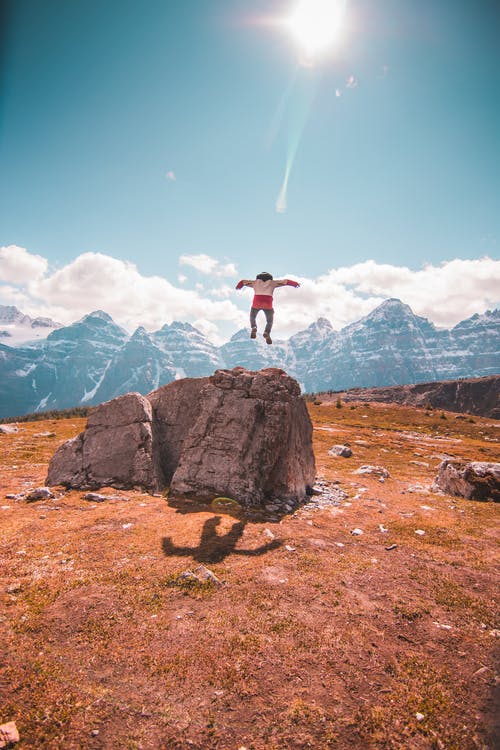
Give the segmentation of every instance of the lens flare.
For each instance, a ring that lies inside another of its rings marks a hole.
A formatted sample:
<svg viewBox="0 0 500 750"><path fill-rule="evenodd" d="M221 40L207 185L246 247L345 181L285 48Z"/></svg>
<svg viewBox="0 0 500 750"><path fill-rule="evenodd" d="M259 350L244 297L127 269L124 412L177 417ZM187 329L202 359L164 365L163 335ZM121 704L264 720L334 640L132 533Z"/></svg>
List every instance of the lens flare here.
<svg viewBox="0 0 500 750"><path fill-rule="evenodd" d="M308 56L313 56L329 47L338 37L342 29L346 0L300 0L288 23L290 29L304 51Z"/></svg>

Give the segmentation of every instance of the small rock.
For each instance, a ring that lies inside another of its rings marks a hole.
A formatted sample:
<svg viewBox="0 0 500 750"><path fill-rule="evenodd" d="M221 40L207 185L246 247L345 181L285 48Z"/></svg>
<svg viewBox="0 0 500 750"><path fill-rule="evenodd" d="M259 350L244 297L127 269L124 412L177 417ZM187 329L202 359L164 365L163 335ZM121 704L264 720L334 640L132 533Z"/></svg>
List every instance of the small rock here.
<svg viewBox="0 0 500 750"><path fill-rule="evenodd" d="M121 525L123 529L128 529L132 527L133 524L131 523L126 523Z"/></svg>
<svg viewBox="0 0 500 750"><path fill-rule="evenodd" d="M345 445L335 445L330 448L327 455L347 458L352 456L352 451L349 446L344 444Z"/></svg>
<svg viewBox="0 0 500 750"><path fill-rule="evenodd" d="M275 535L274 534L271 530L266 528L262 532L265 537L270 539L273 540L275 539Z"/></svg>
<svg viewBox="0 0 500 750"><path fill-rule="evenodd" d="M37 433L32 436L35 438L54 437L56 436L56 433L48 431L43 432Z"/></svg>
<svg viewBox="0 0 500 750"><path fill-rule="evenodd" d="M216 585L222 585L222 583L214 573L209 569L202 564L195 569L194 573L198 580L202 582L210 581Z"/></svg>
<svg viewBox="0 0 500 750"><path fill-rule="evenodd" d="M384 478L389 478L390 476L389 472L385 467L374 465L362 465L353 473L361 475L366 474L370 474Z"/></svg>
<svg viewBox="0 0 500 750"><path fill-rule="evenodd" d="M99 730L97 729L95 729L91 731L91 735L94 736L98 736L99 734Z"/></svg>
<svg viewBox="0 0 500 750"><path fill-rule="evenodd" d="M415 715L416 720L420 722L421 721L425 718L425 715L419 712L418 711Z"/></svg>
<svg viewBox="0 0 500 750"><path fill-rule="evenodd" d="M430 492L429 488L425 486L420 483L414 483L416 484L411 484L407 486L406 491L410 493L425 494L430 494Z"/></svg>
<svg viewBox="0 0 500 750"><path fill-rule="evenodd" d="M14 582L7 587L6 591L10 594L19 593L22 589L22 584L18 582Z"/></svg>
<svg viewBox="0 0 500 750"><path fill-rule="evenodd" d="M394 543L387 547L384 548L388 551L391 551L397 548L398 545Z"/></svg>
<svg viewBox="0 0 500 750"><path fill-rule="evenodd" d="M388 531L388 529L384 527L384 525L383 524L379 524L379 529L381 533L387 533Z"/></svg>
<svg viewBox="0 0 500 750"><path fill-rule="evenodd" d="M95 502L100 503L106 501L108 498L104 495L98 493L88 492L83 497L84 500L91 502Z"/></svg>
<svg viewBox="0 0 500 750"><path fill-rule="evenodd" d="M415 529L415 534L421 536L425 535L426 532L424 530L418 529L416 531Z"/></svg>
<svg viewBox="0 0 500 750"><path fill-rule="evenodd" d="M441 629L447 630L451 630L452 629L452 625L442 624L436 621L433 621L433 624L437 627Z"/></svg>
<svg viewBox="0 0 500 750"><path fill-rule="evenodd" d="M25 501L28 503L35 502L39 500L50 499L55 497L48 487L40 487L30 491L25 497Z"/></svg>
<svg viewBox="0 0 500 750"><path fill-rule="evenodd" d="M10 434L17 433L20 429L15 425L1 424L0 427L0 434Z"/></svg>
<svg viewBox="0 0 500 750"><path fill-rule="evenodd" d="M344 543L338 542L333 543L338 547L339 547L341 548L345 546Z"/></svg>
<svg viewBox="0 0 500 750"><path fill-rule="evenodd" d="M0 725L0 748L6 747L12 743L19 742L20 738L16 725L14 721L11 721Z"/></svg>
<svg viewBox="0 0 500 750"><path fill-rule="evenodd" d="M494 629L488 632L491 637L500 637L500 630L498 629Z"/></svg>
<svg viewBox="0 0 500 750"><path fill-rule="evenodd" d="M290 552L292 552L296 551L296 548L290 545L285 545L285 549Z"/></svg>
<svg viewBox="0 0 500 750"><path fill-rule="evenodd" d="M351 530L351 534L356 536L361 535L363 534L363 530L359 528L354 528L356 529Z"/></svg>

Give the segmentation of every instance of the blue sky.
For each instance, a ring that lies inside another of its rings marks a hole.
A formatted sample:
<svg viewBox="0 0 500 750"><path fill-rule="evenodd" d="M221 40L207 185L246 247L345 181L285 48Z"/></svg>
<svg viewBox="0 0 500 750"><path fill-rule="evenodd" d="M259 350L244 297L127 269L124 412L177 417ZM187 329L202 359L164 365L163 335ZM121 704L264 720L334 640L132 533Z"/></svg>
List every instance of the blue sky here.
<svg viewBox="0 0 500 750"><path fill-rule="evenodd" d="M207 322L207 333L226 336L244 322L248 298L229 291L238 277L252 277L262 269L303 280L302 292L283 291L286 335L324 312L338 326L364 313L380 299L403 294L416 311L444 325L490 306L500 298L498 268L500 228L500 55L498 47L500 8L495 0L347 0L344 29L327 54L310 67L301 65L299 48L281 19L289 18L298 1L175 0L24 0L5 4L0 107L0 246L11 249L0 254L0 301L70 320L103 299L98 286L102 263L112 277L172 297L172 304L159 310L166 320L184 316ZM124 310L127 294L121 302L113 297L110 312L132 327L142 321L154 327L157 317L144 305ZM443 311L417 289L429 265L445 281L433 292L442 296ZM289 181L286 213L276 212L276 202L293 142L298 146ZM465 303L459 307L456 284L466 274L473 274L476 283L464 289ZM37 268L38 277L21 276L18 269ZM289 95L278 119L279 107L288 88ZM161 278L165 286L139 280ZM338 311L330 299L338 294Z"/></svg>

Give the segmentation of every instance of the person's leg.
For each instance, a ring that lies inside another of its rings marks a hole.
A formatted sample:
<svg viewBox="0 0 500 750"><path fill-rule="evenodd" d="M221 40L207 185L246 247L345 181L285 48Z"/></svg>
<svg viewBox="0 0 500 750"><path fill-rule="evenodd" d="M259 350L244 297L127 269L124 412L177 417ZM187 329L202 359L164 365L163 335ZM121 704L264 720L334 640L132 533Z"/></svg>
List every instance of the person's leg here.
<svg viewBox="0 0 500 750"><path fill-rule="evenodd" d="M256 316L258 312L258 308L256 308L252 307L250 311L250 320L251 332L250 337L252 338L256 338L257 328L256 320Z"/></svg>
<svg viewBox="0 0 500 750"><path fill-rule="evenodd" d="M264 311L266 318L266 324L264 333L270 334L273 325L274 315L274 310L272 309L265 309Z"/></svg>
<svg viewBox="0 0 500 750"><path fill-rule="evenodd" d="M270 334L272 328L274 316L274 310L270 309L265 309L264 311L266 318L266 324L265 329L263 335L267 343L268 344L272 344L272 340Z"/></svg>

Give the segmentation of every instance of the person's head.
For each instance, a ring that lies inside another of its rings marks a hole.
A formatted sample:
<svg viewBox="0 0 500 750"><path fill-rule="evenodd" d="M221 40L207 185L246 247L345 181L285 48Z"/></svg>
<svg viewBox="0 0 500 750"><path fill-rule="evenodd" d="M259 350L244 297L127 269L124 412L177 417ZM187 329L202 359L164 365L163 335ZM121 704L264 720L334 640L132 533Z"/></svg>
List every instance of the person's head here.
<svg viewBox="0 0 500 750"><path fill-rule="evenodd" d="M256 277L257 280L266 281L273 280L273 276L267 272L260 272Z"/></svg>

